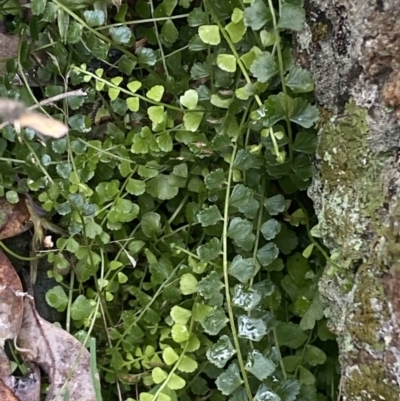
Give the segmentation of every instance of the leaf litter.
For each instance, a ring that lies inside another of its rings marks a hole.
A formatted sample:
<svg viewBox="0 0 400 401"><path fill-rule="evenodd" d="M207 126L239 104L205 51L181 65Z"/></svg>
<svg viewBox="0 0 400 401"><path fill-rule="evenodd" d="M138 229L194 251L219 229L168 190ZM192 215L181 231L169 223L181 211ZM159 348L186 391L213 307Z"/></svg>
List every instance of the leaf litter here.
<svg viewBox="0 0 400 401"><path fill-rule="evenodd" d="M0 250L0 401L40 401L41 370L47 374L49 385L45 401L96 401L96 396L90 369L90 354L82 343L66 331L43 319L36 310L34 298L30 293L23 292L22 283L13 266L4 253ZM12 237L24 232L30 225L27 217L25 202L19 202L12 206L6 201L0 199L0 214L3 218L0 227L2 232L1 239ZM10 362L4 348L5 340L13 340L15 346L30 371L25 377L16 377L12 375Z"/></svg>

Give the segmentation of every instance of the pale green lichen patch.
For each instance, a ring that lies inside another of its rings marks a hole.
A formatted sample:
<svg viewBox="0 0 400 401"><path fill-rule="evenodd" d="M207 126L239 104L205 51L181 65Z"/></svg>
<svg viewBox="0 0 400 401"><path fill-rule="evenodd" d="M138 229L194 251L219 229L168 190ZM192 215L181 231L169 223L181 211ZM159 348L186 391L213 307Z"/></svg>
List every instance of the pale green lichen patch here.
<svg viewBox="0 0 400 401"><path fill-rule="evenodd" d="M317 153L320 159L320 176L315 178L312 189L310 191L311 197L321 199L320 204L316 206L318 214L320 230L328 246L332 249L340 249L342 258L346 260L353 260L364 259L368 250L368 244L365 240L366 236L374 236L374 220L378 210L384 202L384 198L380 176L385 159L385 155L375 154L368 145L368 125L366 120L367 112L364 108L357 107L353 102L346 105L344 115L337 117L335 121L331 121L325 124L321 130ZM318 191L318 196L313 196L314 191Z"/></svg>
<svg viewBox="0 0 400 401"><path fill-rule="evenodd" d="M385 327L390 319L386 297L381 279L381 273L379 268L367 264L363 264L357 271L356 280L352 295L352 301L349 307L349 312L346 321L347 330L350 335L352 343L361 344L363 349L367 349L372 352L383 351L386 347L384 336L380 332L383 327Z"/></svg>
<svg viewBox="0 0 400 401"><path fill-rule="evenodd" d="M319 221L319 228L325 242L330 249L335 267L324 274L320 282L320 292L332 327L337 334L342 359L344 392L349 399L358 401L371 400L399 400L398 386L390 381L392 366L385 358L388 348L388 333L392 333L390 310L383 282L387 267L376 246L383 238L385 244L390 239L384 234L388 229L382 220L384 203L390 201L383 185L384 167L389 155L376 153L369 145L368 136L367 110L350 103L346 105L344 114L325 123L321 129L317 154L319 160L318 173L309 192L314 201ZM397 237L388 242L393 243L397 242Z"/></svg>

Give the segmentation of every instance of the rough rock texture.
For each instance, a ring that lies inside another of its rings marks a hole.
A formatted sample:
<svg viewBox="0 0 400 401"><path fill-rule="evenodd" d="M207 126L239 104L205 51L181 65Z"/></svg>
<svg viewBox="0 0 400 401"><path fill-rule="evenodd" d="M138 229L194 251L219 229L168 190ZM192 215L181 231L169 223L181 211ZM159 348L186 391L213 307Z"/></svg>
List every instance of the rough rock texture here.
<svg viewBox="0 0 400 401"><path fill-rule="evenodd" d="M314 180L309 192L319 217L319 225L325 244L331 249L332 258L320 283L320 289L331 328L338 336L342 370L341 393L344 401L400 400L400 203L399 199L400 169L400 4L398 0L306 0L307 26L297 36L297 60L311 71L315 79L317 100L322 112Z"/></svg>

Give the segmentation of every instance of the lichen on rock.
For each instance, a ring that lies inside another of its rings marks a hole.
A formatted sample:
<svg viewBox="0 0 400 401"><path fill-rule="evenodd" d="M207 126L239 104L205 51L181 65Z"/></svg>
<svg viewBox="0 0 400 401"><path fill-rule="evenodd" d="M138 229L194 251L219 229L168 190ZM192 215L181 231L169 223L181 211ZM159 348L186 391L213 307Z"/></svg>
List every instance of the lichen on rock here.
<svg viewBox="0 0 400 401"><path fill-rule="evenodd" d="M325 117L321 120L313 183L309 189L319 220L319 230L325 243L331 251L331 259L319 284L321 296L331 330L337 334L342 372L341 393L345 401L384 400L400 400L400 155L400 94L398 81L400 66L400 24L400 8L397 0L378 1L334 0L327 2L323 0L308 0L305 5L307 10L307 26L297 37L296 60L311 71L315 80L317 101Z"/></svg>

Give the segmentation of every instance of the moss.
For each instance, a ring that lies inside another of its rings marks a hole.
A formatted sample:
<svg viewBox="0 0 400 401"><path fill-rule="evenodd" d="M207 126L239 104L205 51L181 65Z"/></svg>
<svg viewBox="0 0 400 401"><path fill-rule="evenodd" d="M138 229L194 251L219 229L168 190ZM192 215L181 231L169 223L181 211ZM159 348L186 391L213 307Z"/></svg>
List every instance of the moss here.
<svg viewBox="0 0 400 401"><path fill-rule="evenodd" d="M320 178L314 181L313 190L319 191L317 198L323 198L318 213L320 230L328 246L332 249L340 249L339 264L343 265L352 266L351 261L363 259L369 251L367 238L375 235L375 226L380 226L374 222L378 209L382 206L385 199L383 193L380 177L383 164L386 159L385 155L377 155L370 148L368 144L368 125L366 119L367 111L349 102L345 109L345 113L334 121L325 124L320 133L319 145L317 151L320 158Z"/></svg>
<svg viewBox="0 0 400 401"><path fill-rule="evenodd" d="M349 400L358 401L397 401L399 398L399 390L395 383L390 383L387 378L387 374L381 362L371 360L366 363L357 364L350 375L345 381L345 388L346 394Z"/></svg>
<svg viewBox="0 0 400 401"><path fill-rule="evenodd" d="M327 37L328 31L328 25L325 23L319 22L317 22L310 25L312 36L312 38L313 42L325 41Z"/></svg>
<svg viewBox="0 0 400 401"><path fill-rule="evenodd" d="M384 339L379 336L379 331L390 318L387 305L386 297L381 279L381 274L378 268L364 263L357 271L357 277L353 294L353 301L350 306L351 310L347 319L346 325L353 342L364 343L362 348L367 348L373 352L385 350L385 344Z"/></svg>

